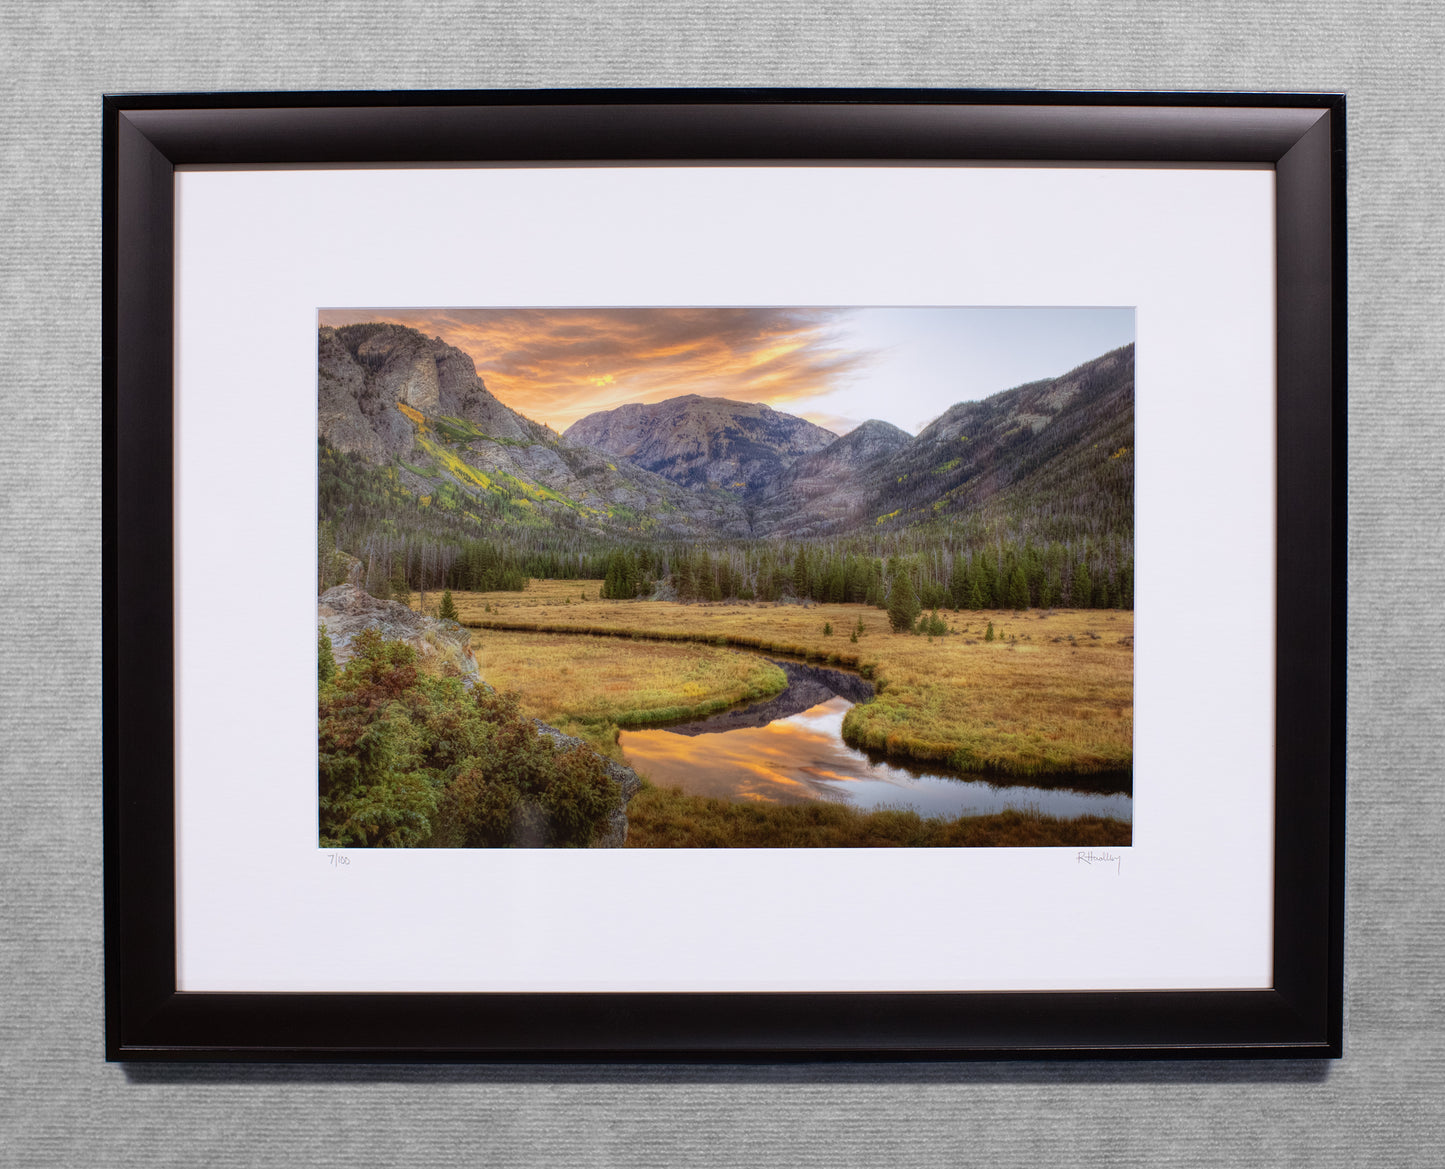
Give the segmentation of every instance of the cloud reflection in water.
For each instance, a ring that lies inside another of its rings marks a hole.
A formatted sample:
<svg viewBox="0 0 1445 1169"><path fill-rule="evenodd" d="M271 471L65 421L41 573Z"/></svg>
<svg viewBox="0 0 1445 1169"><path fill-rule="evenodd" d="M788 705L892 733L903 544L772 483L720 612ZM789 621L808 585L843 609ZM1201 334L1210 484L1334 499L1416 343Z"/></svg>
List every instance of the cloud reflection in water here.
<svg viewBox="0 0 1445 1169"><path fill-rule="evenodd" d="M798 803L819 799L848 803L861 809L909 805L924 815L988 814L1010 808L1032 808L1064 818L1090 814L1132 819L1132 798L1124 794L1105 795L1018 785L999 786L942 775L920 775L871 760L842 741L841 727L851 701L838 696L806 711L759 727L746 727L713 734L684 735L665 729L621 732L620 744L630 763L661 787L678 787L690 794L735 800Z"/></svg>

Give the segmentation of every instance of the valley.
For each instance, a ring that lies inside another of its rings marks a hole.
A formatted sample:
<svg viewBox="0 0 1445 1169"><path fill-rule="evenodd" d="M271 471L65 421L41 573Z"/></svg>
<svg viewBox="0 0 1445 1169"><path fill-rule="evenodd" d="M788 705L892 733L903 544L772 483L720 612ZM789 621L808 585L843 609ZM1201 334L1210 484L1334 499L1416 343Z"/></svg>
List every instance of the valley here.
<svg viewBox="0 0 1445 1169"><path fill-rule="evenodd" d="M926 826L932 816L953 823L967 808L976 834L1008 827L1008 840L1069 842L1081 819L1089 820L1092 843L1122 845L1131 840L1132 615L1127 613L977 614L934 640L894 632L865 606L715 605L597 599L598 582L534 581L524 593L452 594L461 621L474 629L478 667L498 688L516 692L523 712L578 736L652 781L628 806L632 831L694 848L731 837L804 843L809 816L821 816L820 836L855 842L912 832L915 843L947 835ZM855 704L839 698L752 731L746 712L782 684L775 656L866 674L878 695ZM727 731L730 714L742 731Z"/></svg>
<svg viewBox="0 0 1445 1169"><path fill-rule="evenodd" d="M588 749L642 782L624 781L625 821L601 777L558 758L559 775L589 774L587 804L622 828L566 828L567 838L625 839L631 847L1128 843L1133 730L1133 345L1110 351L1060 376L949 407L915 435L878 418L835 431L760 403L695 393L595 410L559 431L527 418L490 393L467 353L409 327L377 322L320 329L318 592L343 582L470 628L480 679L507 698L486 719L536 719L564 752ZM489 808L488 787L469 789L464 815L449 795L486 757L435 772L442 841L551 838L536 808L555 798L508 779L507 812ZM751 718L764 737L746 740L727 719L790 690L791 661L857 672L865 692ZM765 783L734 785L752 757L773 754L790 734L789 763ZM683 738L710 743L722 728L711 755L736 762L684 761ZM419 684L445 705L462 699L441 676ZM330 686L359 687L370 665L346 668ZM693 730L650 731L683 721Z"/></svg>
<svg viewBox="0 0 1445 1169"><path fill-rule="evenodd" d="M493 677L487 651L494 635L589 634L619 665L653 641L749 650L858 671L878 689L873 701L853 707L842 729L847 742L901 762L940 763L955 770L1016 778L1127 772L1132 760L1133 613L1126 611L945 612L939 615L948 631L933 638L891 630L885 614L863 605L695 604L639 600L617 602L598 598L598 582L536 582L523 593L452 593L460 622L478 631L476 650L484 677ZM504 639L507 655L531 652L526 645ZM517 674L503 670L501 685L518 683ZM597 738L604 746L611 732L604 726Z"/></svg>

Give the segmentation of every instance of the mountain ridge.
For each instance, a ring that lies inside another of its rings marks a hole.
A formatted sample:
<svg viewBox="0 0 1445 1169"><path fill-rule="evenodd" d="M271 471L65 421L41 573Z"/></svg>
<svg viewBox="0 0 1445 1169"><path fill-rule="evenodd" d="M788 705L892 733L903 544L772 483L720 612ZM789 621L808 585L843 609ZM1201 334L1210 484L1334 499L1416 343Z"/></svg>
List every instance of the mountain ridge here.
<svg viewBox="0 0 1445 1169"><path fill-rule="evenodd" d="M553 529L606 540L807 540L868 532L883 534L929 525L975 533L995 520L1040 539L1069 541L1108 533L1133 539L1133 344L1129 344L1060 374L947 408L915 437L883 420L870 419L842 436L765 405L688 394L654 404L632 403L586 416L562 433L526 418L490 393L468 354L399 324L369 324L319 329L318 438L373 467L423 511L403 524L447 525L474 538Z"/></svg>
<svg viewBox="0 0 1445 1169"><path fill-rule="evenodd" d="M1094 358L1058 377L1024 384L977 401L955 403L914 437L873 421L837 440L841 445L866 427L877 442L863 444L859 459L842 459L831 446L786 470L760 499L754 517L754 531L797 538L835 535L862 527L930 523L1013 506L1021 509L1066 511L1085 520L1107 514L1111 525L1132 527L1133 451L1133 344Z"/></svg>
<svg viewBox="0 0 1445 1169"><path fill-rule="evenodd" d="M744 511L729 498L700 496L664 478L583 445L564 443L557 432L516 412L489 392L467 353L408 327L388 323L319 328L318 437L337 451L392 470L400 487L425 506L469 518L480 528L483 514L525 526L552 525L606 535L705 537L742 537L750 531Z"/></svg>

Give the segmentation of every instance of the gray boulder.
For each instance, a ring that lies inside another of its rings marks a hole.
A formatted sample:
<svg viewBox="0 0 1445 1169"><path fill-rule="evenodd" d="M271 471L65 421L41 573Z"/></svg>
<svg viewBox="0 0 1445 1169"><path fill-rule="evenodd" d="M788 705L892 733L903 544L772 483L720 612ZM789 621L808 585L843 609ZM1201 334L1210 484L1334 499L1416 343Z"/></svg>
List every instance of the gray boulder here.
<svg viewBox="0 0 1445 1169"><path fill-rule="evenodd" d="M449 663L455 666L469 685L479 682L479 669L471 648L471 632L456 622L418 614L402 603L374 598L356 585L348 583L339 585L322 594L318 600L318 626L324 625L338 666L344 665L353 655L353 640L363 629L376 628L387 640L400 640L413 647L423 662L439 666Z"/></svg>

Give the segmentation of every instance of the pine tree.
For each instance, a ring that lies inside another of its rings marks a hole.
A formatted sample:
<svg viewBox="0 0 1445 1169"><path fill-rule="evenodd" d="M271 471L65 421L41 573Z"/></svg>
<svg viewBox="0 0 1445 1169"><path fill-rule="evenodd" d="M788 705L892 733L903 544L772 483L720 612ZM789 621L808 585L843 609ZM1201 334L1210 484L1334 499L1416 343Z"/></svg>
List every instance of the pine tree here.
<svg viewBox="0 0 1445 1169"><path fill-rule="evenodd" d="M1009 608L1019 611L1029 608L1029 595L1027 583L1023 569L1016 563L1008 576L1006 590L1006 603Z"/></svg>
<svg viewBox="0 0 1445 1169"><path fill-rule="evenodd" d="M1041 599L1042 607L1051 609L1058 606L1061 602L1062 590L1059 576L1056 571L1051 571L1044 584Z"/></svg>
<svg viewBox="0 0 1445 1169"><path fill-rule="evenodd" d="M1044 607L1044 600L1046 581L1046 572L1042 556L1037 548L1027 545L1025 547L1022 567L1026 581L1027 595L1031 600L1036 598L1040 606Z"/></svg>
<svg viewBox="0 0 1445 1169"><path fill-rule="evenodd" d="M966 561L959 555L954 558L949 586L949 594L951 606L955 611L968 607L971 580Z"/></svg>
<svg viewBox="0 0 1445 1169"><path fill-rule="evenodd" d="M438 612L438 616L444 620L459 621L458 613L450 589L446 589L443 593Z"/></svg>
<svg viewBox="0 0 1445 1169"><path fill-rule="evenodd" d="M885 608L883 598L883 587L881 577L875 572L870 575L865 595L865 603L876 608Z"/></svg>
<svg viewBox="0 0 1445 1169"><path fill-rule="evenodd" d="M334 656L332 643L324 623L319 626L318 635L318 673L319 683L323 684L332 680L337 674L337 667Z"/></svg>
<svg viewBox="0 0 1445 1169"><path fill-rule="evenodd" d="M1085 560L1080 559L1075 566L1071 584L1070 605L1075 608L1089 608L1092 600L1092 582Z"/></svg>
<svg viewBox="0 0 1445 1169"><path fill-rule="evenodd" d="M979 608L991 608L997 606L999 599L998 578L993 561L986 553L980 553L975 569L974 579L978 587L980 601Z"/></svg>
<svg viewBox="0 0 1445 1169"><path fill-rule="evenodd" d="M992 621L989 621L987 627L984 639L986 643L995 641L995 631Z"/></svg>
<svg viewBox="0 0 1445 1169"><path fill-rule="evenodd" d="M921 606L908 574L906 570L899 569L893 580L888 601L888 611L891 629L896 632L904 632L912 629L921 610Z"/></svg>

